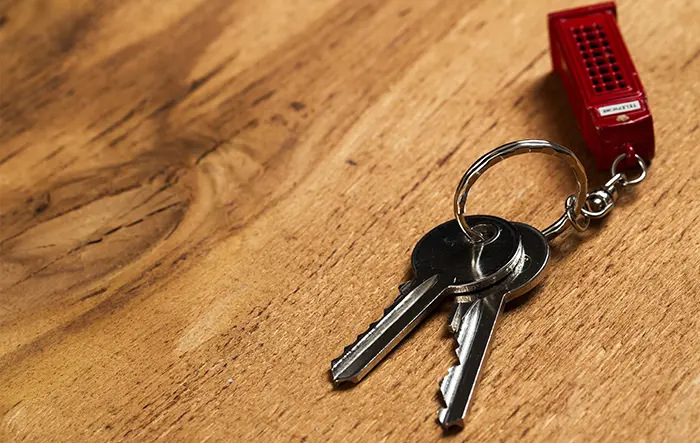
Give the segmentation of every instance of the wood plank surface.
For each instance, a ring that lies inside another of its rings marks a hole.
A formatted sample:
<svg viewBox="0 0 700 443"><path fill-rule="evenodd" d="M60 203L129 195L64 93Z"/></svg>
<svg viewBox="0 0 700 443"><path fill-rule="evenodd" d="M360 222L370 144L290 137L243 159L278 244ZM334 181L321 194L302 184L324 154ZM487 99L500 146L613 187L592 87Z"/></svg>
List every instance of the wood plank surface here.
<svg viewBox="0 0 700 443"><path fill-rule="evenodd" d="M507 141L540 137L568 146L581 157L594 187L608 179L585 148L560 82L551 74L545 13L574 5L565 1L405 0L170 0L166 1L0 0L0 441L437 441L700 441L700 329L697 303L700 290L700 4L695 0L619 1L619 23L649 96L655 123L657 153L646 182L624 192L613 214L581 235L571 230L554 242L551 272L533 294L506 311L464 431L444 436L436 421L438 382L455 360L453 339L445 330L446 305L357 387L334 389L329 377L329 363L397 296L397 286L409 276L409 253L423 233L451 216L452 192L465 169L481 154ZM574 189L573 177L563 162L531 154L502 163L483 177L470 197L469 212L499 215L543 228L561 213L565 197Z"/></svg>

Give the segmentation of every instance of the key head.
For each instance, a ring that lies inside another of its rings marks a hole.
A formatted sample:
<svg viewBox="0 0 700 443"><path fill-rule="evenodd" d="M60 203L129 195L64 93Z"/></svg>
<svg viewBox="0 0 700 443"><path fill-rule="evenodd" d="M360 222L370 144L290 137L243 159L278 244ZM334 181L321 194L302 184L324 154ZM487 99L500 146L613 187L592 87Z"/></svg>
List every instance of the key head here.
<svg viewBox="0 0 700 443"><path fill-rule="evenodd" d="M544 278L549 263L550 251L548 242L542 233L532 226L522 223L514 222L516 229L520 232L524 253L522 260L516 267L514 271L505 278L497 283L482 290L457 296L448 320L448 330L455 334L458 329L463 315L473 302L481 298L505 295L505 303L525 294L534 288Z"/></svg>
<svg viewBox="0 0 700 443"><path fill-rule="evenodd" d="M497 217L478 215L466 217L469 224L485 236L486 240L476 244L471 243L461 230L456 220L451 220L436 227L426 234L415 246L412 256L412 264L416 280L421 281L433 275L447 275L453 278L451 289L453 293L475 291L495 283L510 274L522 260L523 249L521 241L521 235L512 223Z"/></svg>
<svg viewBox="0 0 700 443"><path fill-rule="evenodd" d="M525 294L534 288L544 278L549 261L550 251L548 241L540 231L533 227L523 223L515 222L514 224L521 235L525 256L523 261L515 270L512 278L507 285L508 294L506 297L506 302Z"/></svg>

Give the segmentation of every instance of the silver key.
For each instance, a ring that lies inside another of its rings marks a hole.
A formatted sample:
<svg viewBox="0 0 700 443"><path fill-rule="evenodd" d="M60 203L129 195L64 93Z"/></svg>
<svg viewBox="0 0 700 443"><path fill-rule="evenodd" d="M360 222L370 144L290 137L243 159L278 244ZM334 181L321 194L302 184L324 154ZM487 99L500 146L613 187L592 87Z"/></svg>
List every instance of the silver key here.
<svg viewBox="0 0 700 443"><path fill-rule="evenodd" d="M523 261L523 249L519 232L513 224L497 217L485 216L469 216L468 220L487 240L473 245L468 241L455 220L449 221L433 229L418 242L413 251L411 260L415 278L400 287L402 294L385 310L382 319L370 325L367 331L359 336L353 344L345 348L344 353L331 363L331 371L334 382L338 383L346 381L357 383L373 368L448 295L480 290L505 278Z"/></svg>
<svg viewBox="0 0 700 443"><path fill-rule="evenodd" d="M549 257L549 247L546 239L536 228L520 223L514 223L521 235L525 258L512 274L492 287L456 298L448 326L456 336L458 344L457 352L459 364L450 368L448 375L442 380L440 387L446 406L438 412L438 420L446 430L453 426L463 427L467 410L487 355L488 346L493 336L498 319L506 302L526 293L537 285L544 276Z"/></svg>

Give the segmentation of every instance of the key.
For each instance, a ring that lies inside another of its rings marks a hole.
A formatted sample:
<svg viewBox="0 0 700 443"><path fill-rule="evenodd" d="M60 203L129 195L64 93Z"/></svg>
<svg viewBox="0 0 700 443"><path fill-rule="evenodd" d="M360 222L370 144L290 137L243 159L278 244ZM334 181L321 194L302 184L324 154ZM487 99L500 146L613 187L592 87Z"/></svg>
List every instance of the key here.
<svg viewBox="0 0 700 443"><path fill-rule="evenodd" d="M448 321L448 326L455 335L458 345L457 352L459 363L451 368L441 383L440 388L446 407L438 411L438 420L445 430L454 426L463 427L467 410L487 355L488 346L493 336L498 319L506 302L526 293L537 285L544 276L549 257L549 248L547 240L536 228L520 223L513 223L521 234L525 258L509 276L495 285L474 293L456 297L451 317Z"/></svg>
<svg viewBox="0 0 700 443"><path fill-rule="evenodd" d="M331 362L331 371L334 382L339 383L347 381L357 383L370 371L448 295L478 290L491 285L508 276L523 259L523 249L519 232L513 224L497 217L485 216L470 216L467 221L484 236L485 240L476 244L470 243L455 220L448 221L431 230L414 247L411 262L415 278L400 286L400 295L384 312L383 317L357 338L355 342L346 348L341 356Z"/></svg>

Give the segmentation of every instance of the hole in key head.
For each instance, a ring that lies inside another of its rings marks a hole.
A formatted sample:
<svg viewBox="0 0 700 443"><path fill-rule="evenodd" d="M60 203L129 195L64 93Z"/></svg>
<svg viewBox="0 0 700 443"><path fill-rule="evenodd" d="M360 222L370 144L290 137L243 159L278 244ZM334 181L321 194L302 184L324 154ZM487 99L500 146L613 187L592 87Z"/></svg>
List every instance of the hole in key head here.
<svg viewBox="0 0 700 443"><path fill-rule="evenodd" d="M605 66L603 66L599 68L599 72L602 74L606 74L609 73L609 68Z"/></svg>
<svg viewBox="0 0 700 443"><path fill-rule="evenodd" d="M472 229L476 231L482 235L484 240L478 244L485 244L489 243L493 241L497 238L501 231L495 226L490 224L479 224L472 227Z"/></svg>

